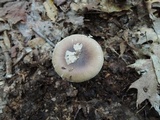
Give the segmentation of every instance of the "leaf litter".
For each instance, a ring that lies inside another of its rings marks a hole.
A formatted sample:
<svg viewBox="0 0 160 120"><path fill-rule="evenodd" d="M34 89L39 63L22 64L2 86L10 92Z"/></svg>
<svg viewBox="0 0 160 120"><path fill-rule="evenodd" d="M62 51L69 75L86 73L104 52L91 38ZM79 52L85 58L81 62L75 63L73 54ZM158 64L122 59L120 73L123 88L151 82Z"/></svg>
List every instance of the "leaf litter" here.
<svg viewBox="0 0 160 120"><path fill-rule="evenodd" d="M0 30L0 41L1 43L0 60L0 80L3 79L0 83L0 89L3 94L0 98L0 111L4 120L11 119L58 119L109 119L113 120L120 119L137 119L141 120L147 116L135 115L133 111L129 107L124 105L124 101L120 99L121 97L125 98L126 92L128 87L137 89L137 107L146 100L150 102L152 107L160 114L160 97L159 95L160 71L159 34L159 16L157 13L159 7L157 3L155 8L151 7L160 0L150 0L146 2L140 1L126 1L86 0L82 1L76 0L52 0L40 1L42 0L16 1L4 0L0 2L0 15L1 19L0 26L2 26ZM76 84L60 80L54 71L50 61L51 59L51 55L55 45L63 38L73 33L86 34L95 37L100 44L104 48L105 60L104 67L101 73L92 81L86 83ZM141 76L138 80L137 74L128 68L135 68ZM146 5L149 16L147 16L146 8L140 9ZM125 103L129 103L130 98L128 96ZM151 19L147 21L145 17L146 17ZM137 59L135 63L133 63L135 59ZM131 98L131 102L134 103L134 102ZM128 82L131 78L132 80Z"/></svg>
<svg viewBox="0 0 160 120"><path fill-rule="evenodd" d="M131 84L132 85L128 88L135 88L138 90L137 97L137 107L143 102L148 99L151 104L151 107L155 107L154 108L158 113L160 116L160 104L159 87L158 87L160 83L160 56L159 49L160 47L159 40L160 33L158 28L159 24L159 18L156 18L154 14L152 13L152 9L151 7L152 3L156 2L160 2L160 1L154 0L156 1L148 1L148 9L150 13L150 16L153 21L153 28L146 27L141 27L139 32L141 33L139 34L135 34L138 35L138 42L135 44L139 44L143 46L141 48L140 50L143 54L149 56L150 58L151 59L146 59L142 58L138 59L134 64L129 65L129 67L134 68L142 75L138 80ZM152 41L152 43L149 43L149 41Z"/></svg>

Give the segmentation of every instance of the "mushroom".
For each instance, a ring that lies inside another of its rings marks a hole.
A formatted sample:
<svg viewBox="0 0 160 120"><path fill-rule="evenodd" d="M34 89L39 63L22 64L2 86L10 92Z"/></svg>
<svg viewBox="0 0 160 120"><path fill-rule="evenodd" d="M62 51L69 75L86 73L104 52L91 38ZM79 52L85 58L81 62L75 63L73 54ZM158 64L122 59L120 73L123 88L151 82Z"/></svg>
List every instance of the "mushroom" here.
<svg viewBox="0 0 160 120"><path fill-rule="evenodd" d="M97 75L100 71L102 67L104 60L103 52L101 46L93 39L87 36L79 34L75 34L65 38L56 44L53 54L52 58L52 62L56 72L57 72L58 75L62 77L62 78L71 82L81 82L89 80Z"/></svg>

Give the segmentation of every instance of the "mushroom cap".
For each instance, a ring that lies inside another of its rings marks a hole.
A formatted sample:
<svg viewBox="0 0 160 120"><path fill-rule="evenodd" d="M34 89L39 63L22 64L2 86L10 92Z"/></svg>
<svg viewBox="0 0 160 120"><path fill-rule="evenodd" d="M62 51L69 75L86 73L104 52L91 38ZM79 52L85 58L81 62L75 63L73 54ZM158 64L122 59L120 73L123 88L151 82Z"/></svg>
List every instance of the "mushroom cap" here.
<svg viewBox="0 0 160 120"><path fill-rule="evenodd" d="M62 77L62 78L71 82L81 82L89 80L97 75L101 69L103 65L104 59L103 52L101 46L93 39L87 36L79 34L75 34L65 38L56 44L53 54L52 58L52 62L56 72L57 72L58 75Z"/></svg>

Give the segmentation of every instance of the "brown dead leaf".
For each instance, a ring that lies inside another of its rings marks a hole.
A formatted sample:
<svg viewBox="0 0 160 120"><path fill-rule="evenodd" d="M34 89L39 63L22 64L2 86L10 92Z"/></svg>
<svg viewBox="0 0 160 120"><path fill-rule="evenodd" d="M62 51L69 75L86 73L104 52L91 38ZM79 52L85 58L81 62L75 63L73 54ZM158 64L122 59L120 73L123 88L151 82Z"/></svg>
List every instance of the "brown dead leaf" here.
<svg viewBox="0 0 160 120"><path fill-rule="evenodd" d="M128 10L132 7L131 6L126 4L122 6L118 6L120 5L116 4L112 1L109 1L103 0L100 2L99 8L101 11L109 13L114 12L119 12L124 10Z"/></svg>
<svg viewBox="0 0 160 120"><path fill-rule="evenodd" d="M134 64L128 66L134 68L138 71L145 73L143 74L142 74L141 78L138 79L138 80L131 84L130 88L136 88L138 90L137 101L137 106L143 102L144 100L148 99L152 106L153 107L154 107L156 111L160 114L160 98L157 86L160 84L160 54L159 50L160 46L158 43L152 43L150 47L150 52L148 51L149 54L147 55L150 55L151 59L141 59L137 60Z"/></svg>
<svg viewBox="0 0 160 120"><path fill-rule="evenodd" d="M143 59L144 60L140 59L141 60L137 60L134 64L128 66L136 69L139 71L143 71L144 74L139 79L133 83L131 85L129 88L136 88L138 90L137 97L137 108L138 106L138 105L142 103L144 101L148 99L152 106L153 107L154 107L156 111L160 114L160 107L159 109L160 103L160 96L158 94L157 86L158 84L153 66L152 61L151 59L145 59L147 60Z"/></svg>
<svg viewBox="0 0 160 120"><path fill-rule="evenodd" d="M76 15L74 12L69 12L66 14L68 18L67 17L66 22L71 23L75 26L77 27L78 26L82 26L84 23L84 17Z"/></svg>
<svg viewBox="0 0 160 120"><path fill-rule="evenodd" d="M3 18L0 18L0 32L7 30L10 30L10 27L8 23L7 24Z"/></svg>
<svg viewBox="0 0 160 120"><path fill-rule="evenodd" d="M88 0L80 2L79 1L75 1L71 3L71 9L75 11L82 10L86 8L89 10L96 10L108 13L117 12L119 12L124 10L128 10L132 7L130 5L126 4L122 6L120 6L113 1L111 1L101 0L102 1L98 0L86 1Z"/></svg>
<svg viewBox="0 0 160 120"><path fill-rule="evenodd" d="M18 46L16 45L14 46L12 46L10 51L11 57L11 58L15 58L17 56L18 52Z"/></svg>
<svg viewBox="0 0 160 120"><path fill-rule="evenodd" d="M1 0L0 3L1 4L12 1L13 0Z"/></svg>
<svg viewBox="0 0 160 120"><path fill-rule="evenodd" d="M152 4L154 3L158 4L156 3L160 3L160 0L146 0L147 8L149 12L149 15L152 20L155 20L156 19L156 15L155 17L154 13L156 10L152 8Z"/></svg>
<svg viewBox="0 0 160 120"><path fill-rule="evenodd" d="M6 46L4 42L5 41L0 41L0 48L1 46L3 53L4 51L4 55L6 64L6 73L5 77L7 78L11 78L12 76L12 61Z"/></svg>
<svg viewBox="0 0 160 120"><path fill-rule="evenodd" d="M30 4L26 1L16 1L14 2L10 2L6 3L2 9L1 8L0 14L1 18L3 16L5 18L12 24L15 24L20 21L26 21L26 13L27 5Z"/></svg>
<svg viewBox="0 0 160 120"><path fill-rule="evenodd" d="M0 21L0 32L7 30L10 30L10 26L6 23L1 23Z"/></svg>
<svg viewBox="0 0 160 120"><path fill-rule="evenodd" d="M54 0L54 3L58 6L62 5L65 1L66 3L66 0Z"/></svg>
<svg viewBox="0 0 160 120"><path fill-rule="evenodd" d="M28 41L27 45L33 50L23 58L23 62L25 63L34 64L40 62L38 63L42 63L47 60L51 58L52 51L52 47L47 43L46 42L45 40L39 37L33 39L29 41Z"/></svg>
<svg viewBox="0 0 160 120"><path fill-rule="evenodd" d="M149 14L150 18L154 21L151 22L153 22L153 26L154 30L158 37L158 38L160 42L160 29L159 31L160 23L159 13L160 5L160 0L150 0L146 1L148 12L149 10Z"/></svg>
<svg viewBox="0 0 160 120"><path fill-rule="evenodd" d="M56 21L57 15L57 9L53 2L53 0L46 0L43 4L46 10L48 16L54 23Z"/></svg>
<svg viewBox="0 0 160 120"><path fill-rule="evenodd" d="M6 46L7 50L10 50L11 46L11 43L6 30L5 32L4 30L3 36L4 42Z"/></svg>
<svg viewBox="0 0 160 120"><path fill-rule="evenodd" d="M153 54L152 56L151 54L151 60L152 58L153 65L155 72L158 83L159 85L160 83L160 60L157 56Z"/></svg>
<svg viewBox="0 0 160 120"><path fill-rule="evenodd" d="M155 54L151 54L151 58L153 63L154 68L158 83L160 84L160 52L159 51L160 45L156 43L153 43L151 46L152 52Z"/></svg>
<svg viewBox="0 0 160 120"><path fill-rule="evenodd" d="M140 79L139 79L133 83L132 84L130 87L131 88L136 88L138 90L137 101L137 106L142 103L142 102L150 97L150 95L157 93L157 83L156 79L155 81L156 77L154 73L152 61L150 59L146 60L142 59L144 60L140 59L142 60L137 60L134 64L130 65L129 66L129 67L134 68L138 69L137 70L145 72ZM155 84L152 84L153 83Z"/></svg>
<svg viewBox="0 0 160 120"><path fill-rule="evenodd" d="M99 0L92 0L92 2L83 1L83 2L76 1L71 3L70 6L72 11L73 9L73 11L84 10L86 8L89 10L98 10L97 7L98 9Z"/></svg>
<svg viewBox="0 0 160 120"><path fill-rule="evenodd" d="M119 57L122 57L125 51L127 46L125 42L124 41L120 43L120 53Z"/></svg>
<svg viewBox="0 0 160 120"><path fill-rule="evenodd" d="M141 59L137 60L134 64L130 65L129 66L129 67L134 68L140 73L143 73L141 77L138 80L131 84L130 88L135 88L138 90L137 97L137 106L143 102L145 100L149 100L149 101L156 111L160 114L160 98L159 94L158 85L160 82L160 51L159 53L160 44L155 41L151 44L145 45L142 47L143 51L141 52L146 53L150 56L150 59ZM146 36L150 36L150 40L155 40L154 37L155 37L152 31L154 30L150 30L146 32ZM143 43L142 40L141 42ZM146 30L148 30L147 28Z"/></svg>
<svg viewBox="0 0 160 120"><path fill-rule="evenodd" d="M156 33L159 39L160 39L160 28L159 30L160 26L160 18L158 18L153 21L153 26L154 30ZM160 40L159 41L160 43Z"/></svg>
<svg viewBox="0 0 160 120"><path fill-rule="evenodd" d="M154 30L151 28L146 27L148 26L142 26L137 33L136 31L135 34L138 38L139 39L137 43L138 44L142 44L149 41L157 42L158 41L158 37Z"/></svg>
<svg viewBox="0 0 160 120"><path fill-rule="evenodd" d="M158 56L160 59L160 54L159 47L160 49L160 44L154 43L151 45L151 48L154 54Z"/></svg>
<svg viewBox="0 0 160 120"><path fill-rule="evenodd" d="M32 48L36 48L42 46L46 43L45 40L39 37L33 39L29 41L28 41L27 45Z"/></svg>

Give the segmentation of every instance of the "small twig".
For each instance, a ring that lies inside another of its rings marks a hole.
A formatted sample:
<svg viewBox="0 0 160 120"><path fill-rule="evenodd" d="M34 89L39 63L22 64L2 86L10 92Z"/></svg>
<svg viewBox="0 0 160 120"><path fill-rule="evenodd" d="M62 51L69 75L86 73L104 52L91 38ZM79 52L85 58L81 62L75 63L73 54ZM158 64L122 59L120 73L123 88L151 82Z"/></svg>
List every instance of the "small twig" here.
<svg viewBox="0 0 160 120"><path fill-rule="evenodd" d="M82 108L79 104L78 106L78 110L77 110L75 115L74 116L74 120L76 120L77 116L79 112Z"/></svg>
<svg viewBox="0 0 160 120"><path fill-rule="evenodd" d="M6 63L6 78L11 78L12 76L12 65L11 56L10 58L9 53L6 46L5 47L4 41L0 41L0 47L1 47L5 57Z"/></svg>
<svg viewBox="0 0 160 120"><path fill-rule="evenodd" d="M8 51L11 49L11 43L6 30L5 32L4 30L3 35L3 40L6 47Z"/></svg>
<svg viewBox="0 0 160 120"><path fill-rule="evenodd" d="M41 33L37 31L33 28L32 29L35 33L41 37L53 47L55 47L55 46L51 41L51 40L46 37Z"/></svg>
<svg viewBox="0 0 160 120"><path fill-rule="evenodd" d="M146 102L144 106L137 111L136 114L137 114L143 110L148 104L148 102Z"/></svg>
<svg viewBox="0 0 160 120"><path fill-rule="evenodd" d="M28 47L24 48L23 47L21 54L20 55L14 63L13 66L17 65L20 61L22 58L23 58L32 51L32 49Z"/></svg>

